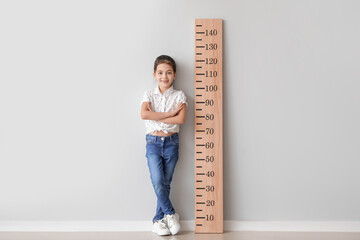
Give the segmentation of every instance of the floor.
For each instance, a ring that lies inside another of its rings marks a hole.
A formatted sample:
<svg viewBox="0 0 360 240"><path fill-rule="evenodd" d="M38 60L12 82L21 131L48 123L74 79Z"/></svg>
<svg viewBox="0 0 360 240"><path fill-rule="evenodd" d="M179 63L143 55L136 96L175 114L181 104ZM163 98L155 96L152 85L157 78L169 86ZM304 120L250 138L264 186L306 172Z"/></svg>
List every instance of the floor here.
<svg viewBox="0 0 360 240"><path fill-rule="evenodd" d="M243 231L244 232L226 232L223 234L194 234L194 232L181 232L174 236L159 236L151 232L0 232L0 240L139 240L215 240L360 240L360 233L323 233L317 232L315 233L309 232L257 232L251 231L247 232Z"/></svg>

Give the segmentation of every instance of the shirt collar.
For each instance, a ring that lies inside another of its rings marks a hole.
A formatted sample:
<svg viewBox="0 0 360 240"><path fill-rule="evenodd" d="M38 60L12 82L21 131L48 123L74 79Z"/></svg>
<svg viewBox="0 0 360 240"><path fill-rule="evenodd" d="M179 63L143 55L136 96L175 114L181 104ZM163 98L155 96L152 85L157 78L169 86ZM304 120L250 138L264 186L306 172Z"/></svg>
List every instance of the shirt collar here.
<svg viewBox="0 0 360 240"><path fill-rule="evenodd" d="M167 96L173 92L173 86L172 86L163 93L161 93L158 86L156 86L154 90L155 95L156 94L158 94L162 95Z"/></svg>

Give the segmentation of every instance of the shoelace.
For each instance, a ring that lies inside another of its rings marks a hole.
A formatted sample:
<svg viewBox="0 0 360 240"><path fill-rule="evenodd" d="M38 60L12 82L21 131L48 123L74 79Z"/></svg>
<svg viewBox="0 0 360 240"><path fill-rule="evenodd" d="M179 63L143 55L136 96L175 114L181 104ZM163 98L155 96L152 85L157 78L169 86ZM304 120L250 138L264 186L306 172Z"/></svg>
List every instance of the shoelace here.
<svg viewBox="0 0 360 240"><path fill-rule="evenodd" d="M165 222L162 220L158 220L159 225L161 229L167 229Z"/></svg>

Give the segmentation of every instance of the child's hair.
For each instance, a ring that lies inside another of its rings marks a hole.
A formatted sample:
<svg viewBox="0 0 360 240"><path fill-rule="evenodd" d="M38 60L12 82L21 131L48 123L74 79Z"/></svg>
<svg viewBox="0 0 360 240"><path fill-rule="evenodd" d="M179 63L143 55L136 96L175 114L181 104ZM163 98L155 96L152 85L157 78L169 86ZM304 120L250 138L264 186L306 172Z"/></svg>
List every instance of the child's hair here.
<svg viewBox="0 0 360 240"><path fill-rule="evenodd" d="M157 57L154 64L154 72L156 72L157 66L160 64L165 63L169 65L173 68L174 73L176 73L176 64L174 60L169 56L165 55L161 55Z"/></svg>

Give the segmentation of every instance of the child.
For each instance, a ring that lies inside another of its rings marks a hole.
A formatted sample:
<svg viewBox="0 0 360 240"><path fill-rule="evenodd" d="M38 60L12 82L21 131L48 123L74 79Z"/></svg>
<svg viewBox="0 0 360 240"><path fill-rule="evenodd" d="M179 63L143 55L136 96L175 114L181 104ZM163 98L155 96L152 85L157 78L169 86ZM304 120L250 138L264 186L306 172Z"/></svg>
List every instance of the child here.
<svg viewBox="0 0 360 240"><path fill-rule="evenodd" d="M166 55L161 55L155 60L153 77L154 75L158 86L154 89L146 91L142 99L141 114L141 118L145 120L146 130L146 155L151 179L157 198L157 207L155 216L153 219L153 224L152 231L160 235L174 235L180 231L179 216L175 211L169 198L171 181L178 158L179 138L178 140L179 124L184 124L186 117L186 98L184 93L173 89L173 82L176 76L176 65L174 60L170 57Z"/></svg>

